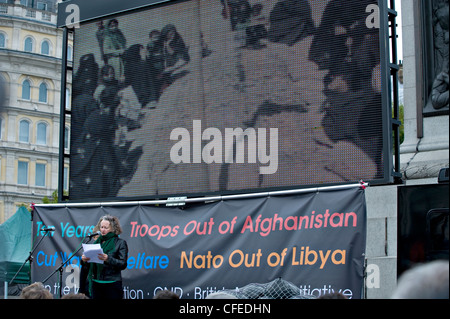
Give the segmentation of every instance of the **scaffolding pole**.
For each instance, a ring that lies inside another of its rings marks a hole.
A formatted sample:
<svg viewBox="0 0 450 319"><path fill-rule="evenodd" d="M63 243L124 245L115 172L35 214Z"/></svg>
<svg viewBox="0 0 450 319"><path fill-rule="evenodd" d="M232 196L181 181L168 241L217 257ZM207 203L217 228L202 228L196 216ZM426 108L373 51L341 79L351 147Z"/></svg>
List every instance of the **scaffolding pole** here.
<svg viewBox="0 0 450 319"><path fill-rule="evenodd" d="M174 197L161 200L128 201L93 202L73 203L36 204L33 206L38 207L108 207L138 205L158 205L177 206L181 206L187 203L210 202L226 200L243 199L258 197L280 196L287 195L291 195L305 193L329 191L346 189L358 187L367 188L369 184L361 181L360 183L333 186L329 186L310 188L285 190L264 192L227 195L221 195L206 197L186 198L188 197Z"/></svg>

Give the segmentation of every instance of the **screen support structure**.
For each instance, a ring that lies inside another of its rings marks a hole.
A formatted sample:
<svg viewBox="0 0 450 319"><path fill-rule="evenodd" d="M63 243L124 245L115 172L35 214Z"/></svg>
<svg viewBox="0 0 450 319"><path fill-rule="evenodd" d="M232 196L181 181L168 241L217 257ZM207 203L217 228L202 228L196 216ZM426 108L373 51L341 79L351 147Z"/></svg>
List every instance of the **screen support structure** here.
<svg viewBox="0 0 450 319"><path fill-rule="evenodd" d="M389 56L390 79L392 84L392 116L391 121L393 136L393 142L394 164L392 173L395 184L403 184L402 175L400 171L400 131L401 121L399 117L400 115L400 111L398 86L398 74L400 67L397 58L397 30L396 32L397 25L396 20L397 16L397 12L395 9L395 0L389 0L389 7L387 8L389 28L390 48L391 53Z"/></svg>
<svg viewBox="0 0 450 319"><path fill-rule="evenodd" d="M366 188L370 187L369 183L362 181L358 182L360 183L308 188L306 188L285 190L242 194L222 195L203 197L198 197L188 198L184 196L165 199L148 200L138 201L120 201L98 202L83 202L48 204L34 204L38 207L112 207L136 205L149 205L182 206L186 204L199 203L208 203L217 201L241 199L264 197L294 195L314 192L335 191L353 188L360 188L365 190Z"/></svg>
<svg viewBox="0 0 450 319"><path fill-rule="evenodd" d="M66 101L67 77L68 71L72 71L72 67L68 65L68 57L67 59L69 33L74 30L65 26L63 29L62 59L61 78L60 106L60 121L59 144L59 154L58 177L58 202L61 202L67 199L64 195L64 171L65 157L66 159L64 140L65 142L65 130L66 114L70 113L66 107Z"/></svg>
<svg viewBox="0 0 450 319"><path fill-rule="evenodd" d="M402 175L400 171L400 121L398 85L398 72L400 68L397 59L397 43L396 22L397 12L395 8L394 0L379 0L379 5L385 9L380 16L380 25L383 25L385 29L383 42L385 49L385 61L384 66L389 72L389 80L386 86L390 88L385 94L389 95L385 98L390 102L389 114L383 115L386 120L389 118L388 124L390 139L388 143L392 155L386 157L385 160L393 155L394 161L386 170L390 170L390 172L385 171L386 176L391 175L390 183L403 184ZM64 195L64 182L66 177L64 173L64 166L66 159L70 159L70 154L66 154L64 142L66 133L65 128L66 116L72 112L66 109L66 99L67 77L68 71L73 71L73 68L67 57L69 34L74 32L73 28L66 25L59 25L63 30L63 49L61 78L60 115L59 165L58 172L58 202L68 201L69 197Z"/></svg>

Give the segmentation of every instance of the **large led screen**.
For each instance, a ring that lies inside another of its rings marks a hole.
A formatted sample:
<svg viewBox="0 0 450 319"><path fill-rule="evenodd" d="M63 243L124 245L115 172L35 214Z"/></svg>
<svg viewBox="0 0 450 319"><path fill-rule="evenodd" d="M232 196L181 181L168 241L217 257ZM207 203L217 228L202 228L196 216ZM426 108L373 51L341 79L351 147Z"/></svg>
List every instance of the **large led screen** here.
<svg viewBox="0 0 450 319"><path fill-rule="evenodd" d="M74 61L72 87L70 178L69 198L73 200L147 198L181 195L223 193L293 188L358 181L386 181L388 127L384 120L382 84L378 1L304 0L198 0L194 1L176 1L85 22L74 30Z"/></svg>

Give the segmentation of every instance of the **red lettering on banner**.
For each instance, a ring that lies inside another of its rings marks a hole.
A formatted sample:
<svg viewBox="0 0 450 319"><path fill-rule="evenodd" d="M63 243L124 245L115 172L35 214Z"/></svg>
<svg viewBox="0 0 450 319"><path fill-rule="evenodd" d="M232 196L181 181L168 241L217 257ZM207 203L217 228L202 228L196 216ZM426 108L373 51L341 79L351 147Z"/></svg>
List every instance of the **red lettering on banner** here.
<svg viewBox="0 0 450 319"><path fill-rule="evenodd" d="M300 216L291 216L284 218L280 217L278 214L274 214L273 217L268 217L263 219L261 213L255 220L251 216L247 216L241 229L241 235L247 231L251 233L258 233L259 231L260 236L264 237L268 236L271 232L277 230L281 231L285 230L289 231L305 229L317 229L330 227L334 228L343 227L357 227L357 216L355 212L343 213L339 213L337 212L330 215L328 208L324 214L317 214L313 210L310 215Z"/></svg>
<svg viewBox="0 0 450 319"><path fill-rule="evenodd" d="M184 228L184 233L187 237L187 235L191 235L195 231L197 235L210 235L212 232L212 227L214 224L214 218L209 218L211 219L207 222L203 222L203 223L193 220L188 223L187 224Z"/></svg>
<svg viewBox="0 0 450 319"><path fill-rule="evenodd" d="M173 226L167 225L161 226L157 225L153 225L150 227L146 224L139 225L136 221L129 222L132 227L130 237L143 237L147 236L151 237L155 237L159 240L166 237L171 236L169 237L174 237L178 235L179 226Z"/></svg>

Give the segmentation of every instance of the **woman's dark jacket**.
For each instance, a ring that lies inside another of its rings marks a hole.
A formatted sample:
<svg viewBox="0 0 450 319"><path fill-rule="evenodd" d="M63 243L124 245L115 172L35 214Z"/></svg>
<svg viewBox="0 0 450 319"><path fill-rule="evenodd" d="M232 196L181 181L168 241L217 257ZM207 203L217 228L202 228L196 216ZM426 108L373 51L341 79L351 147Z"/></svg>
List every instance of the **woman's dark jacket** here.
<svg viewBox="0 0 450 319"><path fill-rule="evenodd" d="M94 279L104 281L122 281L121 271L126 269L127 265L128 253L128 247L126 241L116 236L115 241L115 248L113 252L108 254L108 259L103 265L103 269L100 275L100 278L92 278ZM89 272L90 263L82 262L83 266L85 268L86 273Z"/></svg>

